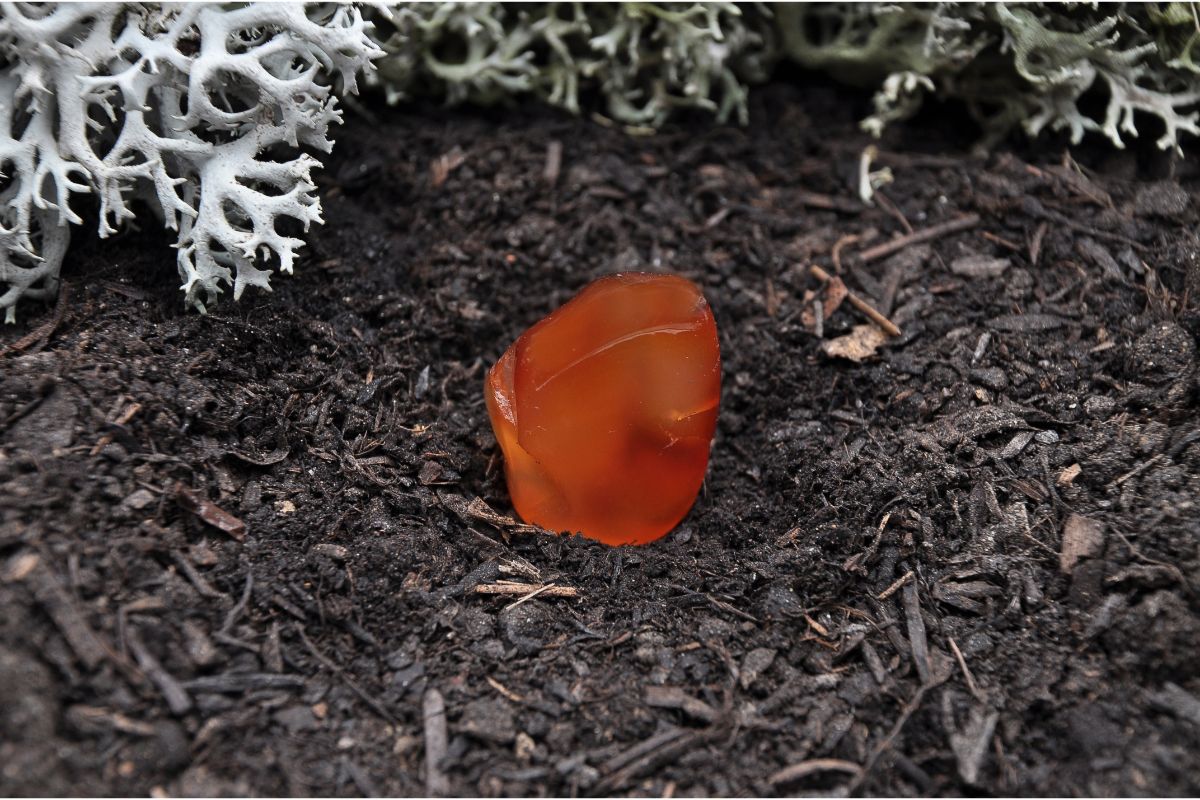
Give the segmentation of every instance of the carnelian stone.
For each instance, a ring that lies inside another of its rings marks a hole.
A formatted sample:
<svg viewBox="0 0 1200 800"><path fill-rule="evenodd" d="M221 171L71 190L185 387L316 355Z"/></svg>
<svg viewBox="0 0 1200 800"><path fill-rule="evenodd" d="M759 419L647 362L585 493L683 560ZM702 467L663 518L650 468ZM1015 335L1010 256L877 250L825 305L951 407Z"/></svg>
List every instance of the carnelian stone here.
<svg viewBox="0 0 1200 800"><path fill-rule="evenodd" d="M703 482L718 411L720 388L720 355L715 319L698 286L682 277L641 273L619 273L594 281L564 305L521 335L488 373L485 391L490 420L504 455L508 488L516 511L527 522L555 531L577 531L608 544L645 543L665 535L688 513Z"/></svg>

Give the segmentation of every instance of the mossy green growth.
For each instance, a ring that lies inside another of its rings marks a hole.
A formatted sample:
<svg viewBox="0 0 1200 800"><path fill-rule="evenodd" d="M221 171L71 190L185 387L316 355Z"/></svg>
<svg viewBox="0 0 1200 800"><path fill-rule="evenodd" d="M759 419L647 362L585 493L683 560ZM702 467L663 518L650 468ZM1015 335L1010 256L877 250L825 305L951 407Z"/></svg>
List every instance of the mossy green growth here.
<svg viewBox="0 0 1200 800"><path fill-rule="evenodd" d="M981 125L985 143L991 144L1018 126L1034 136L1045 130L1067 130L1075 143L1092 130L1122 148L1151 117L1159 119L1156 142L1160 147L1180 149L1183 135L1200 135L1196 110L1200 96L1200 14L1195 3L1103 4L832 3L779 5L714 3L538 3L419 3L394 6L383 12L394 25L378 75L394 99L429 89L451 101L491 102L528 94L577 113L589 92L600 96L607 116L630 125L657 126L679 108L699 108L745 124L747 117L747 86L766 79L777 62L785 58L851 85L876 89L874 113L862 124L873 133L916 112L928 95L962 100ZM1092 94L1101 99L1099 115L1081 110L1081 99Z"/></svg>

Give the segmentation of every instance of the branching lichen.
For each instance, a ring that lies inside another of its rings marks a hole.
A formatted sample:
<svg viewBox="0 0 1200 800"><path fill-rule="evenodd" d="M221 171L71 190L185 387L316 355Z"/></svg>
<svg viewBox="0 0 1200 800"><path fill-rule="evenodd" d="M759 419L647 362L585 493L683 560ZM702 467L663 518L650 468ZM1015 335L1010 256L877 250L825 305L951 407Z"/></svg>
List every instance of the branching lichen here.
<svg viewBox="0 0 1200 800"><path fill-rule="evenodd" d="M992 142L1019 124L1033 137L1045 129L1068 131L1076 144L1088 130L1099 132L1119 148L1138 133L1136 120L1139 114L1160 119L1164 131L1156 142L1159 147L1181 149L1180 134L1200 135L1195 108L1200 101L1200 73L1191 57L1200 39L1200 21L1192 4L1090 6L1081 4L975 5L954 3L881 5L851 4L790 5L779 9L780 38L788 56L806 66L826 70L837 79L866 86L882 86L875 98L876 113L863 122L865 128L877 135L887 123L909 116L920 106L923 94L932 91L965 101ZM1103 115L1092 118L1080 108L1084 95L1099 92L1106 97Z"/></svg>
<svg viewBox="0 0 1200 800"><path fill-rule="evenodd" d="M330 149L329 126L341 119L327 79L337 79L345 91L354 92L356 75L380 52L369 38L370 25L353 6L307 6L291 3L236 6L91 3L48 6L4 3L0 15L0 158L5 182L0 199L0 306L11 323L20 297L43 298L54 294L71 224L84 223L72 206L72 194L91 193L98 199L100 236L108 236L135 216L134 197L144 197L178 236L177 262L187 301L200 309L232 281L236 298L248 284L267 288L270 267L290 273L301 239L279 232L287 217L305 229L322 218L310 172L318 162L298 148Z"/></svg>
<svg viewBox="0 0 1200 800"><path fill-rule="evenodd" d="M580 109L580 93L591 89L600 93L609 117L629 125L660 125L677 108L698 108L714 112L720 120L748 121L746 83L766 79L768 49L762 29L751 27L733 3L546 3L523 4L473 3L405 3L381 11L396 30L383 44L389 55L380 61L378 76L393 102L421 91L442 93L449 102L491 103L515 95L531 94L577 114Z"/></svg>
<svg viewBox="0 0 1200 800"><path fill-rule="evenodd" d="M745 123L747 85L763 78L780 55L846 83L876 89L875 112L862 123L873 133L916 112L929 94L963 100L982 125L986 141L993 142L1018 126L1035 136L1043 130L1068 130L1074 142L1093 130L1120 147L1137 132L1138 116L1159 117L1164 129L1156 143L1178 150L1182 134L1197 134L1196 106L1200 87L1200 13L1194 3L1088 5L1037 3L1010 6L957 3L834 3L777 5L713 3L544 3L517 5L486 3L402 4L383 11L394 27L378 76L394 101L421 89L441 92L449 102L491 102L528 93L577 113L583 91L598 91L610 117L627 124L657 126L679 107L701 108ZM1085 95L1098 93L1108 98L1102 115L1091 117L1080 108Z"/></svg>
<svg viewBox="0 0 1200 800"><path fill-rule="evenodd" d="M201 310L229 283L236 298L249 286L267 287L271 271L292 272L302 232L322 217L311 175L318 153L330 150L329 126L339 120L333 90L353 91L360 70L394 101L420 94L479 104L534 97L576 113L589 106L626 125L657 127L681 109L703 109L719 119L748 123L748 86L766 79L782 57L845 82L875 90L874 111L862 124L873 135L916 112L930 95L964 101L991 144L1014 130L1065 130L1075 142L1092 131L1119 147L1153 127L1157 146L1179 150L1186 137L1200 135L1200 14L1195 3L1091 4L846 3L777 5L720 3L371 3L368 23L355 5L245 4L168 5L88 3L62 6L0 3L0 307L11 322L18 298L53 296L72 225L82 223L80 193L94 196L100 236L108 236L148 206L178 235L177 263L187 301Z"/></svg>

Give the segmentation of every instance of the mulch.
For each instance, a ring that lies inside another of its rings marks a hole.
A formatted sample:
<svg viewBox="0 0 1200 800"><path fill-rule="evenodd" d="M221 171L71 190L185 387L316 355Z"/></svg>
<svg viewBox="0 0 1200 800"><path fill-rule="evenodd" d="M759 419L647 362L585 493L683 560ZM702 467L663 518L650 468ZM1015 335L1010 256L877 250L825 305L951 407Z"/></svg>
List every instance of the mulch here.
<svg viewBox="0 0 1200 800"><path fill-rule="evenodd" d="M862 102L819 86L774 84L758 92L748 129L686 119L647 137L545 110L374 109L372 121L351 112L321 179L327 224L313 231L297 274L201 316L183 309L167 237L153 227L102 242L79 232L64 273L71 294L58 307L29 304L0 342L0 794L542 795L927 794L1179 795L1200 793L1200 456L1198 159L1047 139L975 155L966 123L945 107L887 133L870 168L892 171L870 206L857 196ZM692 513L673 533L648 547L616 548L527 528L513 518L482 396L483 374L514 338L596 276L624 269L674 270L702 285L719 324L725 382L709 477ZM879 335L849 294L900 330Z"/></svg>

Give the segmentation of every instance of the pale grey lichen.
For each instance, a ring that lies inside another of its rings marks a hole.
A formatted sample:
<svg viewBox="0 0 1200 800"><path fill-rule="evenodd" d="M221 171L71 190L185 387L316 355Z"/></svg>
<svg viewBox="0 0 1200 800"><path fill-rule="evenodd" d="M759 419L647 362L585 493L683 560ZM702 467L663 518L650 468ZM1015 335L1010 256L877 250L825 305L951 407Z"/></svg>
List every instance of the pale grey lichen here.
<svg viewBox="0 0 1200 800"><path fill-rule="evenodd" d="M328 127L341 119L328 80L337 79L344 91L355 92L355 78L380 52L369 37L370 26L355 6L253 3L248 5L96 3L45 5L4 3L0 8L0 157L5 182L0 197L0 306L11 323L20 297L43 298L54 295L71 225L85 222L72 207L72 194L93 193L99 202L99 234L106 237L136 216L134 196L146 198L168 228L178 232L177 264L187 301L200 309L232 281L236 298L249 285L268 288L268 267L290 272L301 240L278 230L286 217L305 228L322 218L310 172L319 163L300 147L329 151Z"/></svg>
<svg viewBox="0 0 1200 800"><path fill-rule="evenodd" d="M730 3L532 3L463 2L401 4L381 10L396 31L383 42L388 55L380 61L378 77L393 102L420 92L441 92L449 102L468 101L490 103L516 95L529 94L578 114L581 93L592 89L601 95L608 117L629 125L660 125L678 108L698 108L713 112L721 120L732 118L747 123L747 84L767 78L770 47L765 38L767 26L750 26L737 5Z"/></svg>
<svg viewBox="0 0 1200 800"><path fill-rule="evenodd" d="M863 122L864 128L877 135L890 123L912 116L930 94L963 100L981 124L988 143L1019 126L1034 136L1044 130L1067 130L1076 143L1088 131L1100 132L1119 148L1137 133L1138 115L1160 118L1164 129L1156 143L1178 150L1181 135L1196 135L1200 68L1193 55L1200 46L1200 16L1194 3L1087 5L1083 4L827 3L776 5L713 3L542 3L515 5L488 2L400 4L382 11L394 26L378 76L393 101L431 89L451 101L491 102L528 93L577 113L581 95L590 89L601 95L608 116L625 124L658 126L678 107L702 108L745 123L748 85L764 78L780 55L846 83L876 89L874 113ZM1080 106L1085 96L1097 92L1106 96L1103 113L1092 118Z"/></svg>
<svg viewBox="0 0 1200 800"><path fill-rule="evenodd" d="M1158 147L1181 149L1180 134L1200 135L1196 108L1200 100L1200 82L1192 54L1200 39L1200 20L1193 4L1140 5L1028 4L847 4L791 5L778 9L780 37L787 55L803 65L828 71L835 78L861 85L882 87L875 97L875 113L863 123L875 135L887 124L915 113L926 91L965 101L993 142L1018 124L1034 137L1044 130L1067 130L1075 144L1090 130L1103 134L1117 148L1138 135L1137 116L1157 117L1165 130L1156 141ZM1085 95L1098 92L1105 96L1103 115L1091 117L1080 106Z"/></svg>
<svg viewBox="0 0 1200 800"><path fill-rule="evenodd" d="M1005 31L1005 46L1013 50L1015 71L1033 88L1028 96L1033 108L1022 124L1035 137L1043 127L1069 130L1072 142L1078 143L1087 130L1102 132L1116 147L1124 147L1123 134L1136 138L1135 111L1158 117L1166 129L1156 144L1161 148L1175 147L1182 154L1178 136L1182 132L1200 136L1200 113L1185 111L1200 102L1200 83L1174 75L1167 64L1155 70L1151 57L1157 55L1158 46L1120 14L1108 15L1078 30L1051 28L1055 18L1045 14L1043 20L1030 9L999 4L990 11ZM1091 119L1078 108L1079 99L1100 80L1109 93L1102 120Z"/></svg>
<svg viewBox="0 0 1200 800"><path fill-rule="evenodd" d="M99 205L99 235L106 236L135 217L134 197L142 197L178 235L177 263L188 302L201 309L231 282L237 298L247 286L267 287L270 270L291 271L302 241L279 223L292 218L297 232L322 219L311 174L318 161L300 150L329 151L328 127L340 119L329 80L352 92L360 70L385 89L391 101L424 94L484 104L531 96L579 114L594 96L606 116L628 126L659 126L680 109L703 109L721 120L748 121L748 85L765 80L780 58L877 92L864 128L874 134L915 113L929 95L964 101L990 144L1012 131L1065 130L1074 142L1093 131L1121 148L1157 117L1156 145L1180 150L1185 137L1200 135L1200 14L1195 3L983 5L952 3L875 4L585 3L419 2L369 5L376 32L355 6L282 4L208 5L105 4L47 5L0 3L0 307L11 322L18 298L53 296L72 224L83 223L72 196L91 192Z"/></svg>

